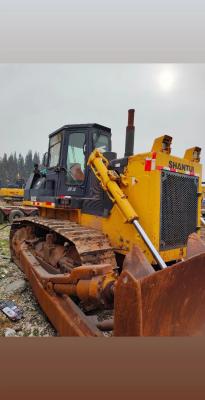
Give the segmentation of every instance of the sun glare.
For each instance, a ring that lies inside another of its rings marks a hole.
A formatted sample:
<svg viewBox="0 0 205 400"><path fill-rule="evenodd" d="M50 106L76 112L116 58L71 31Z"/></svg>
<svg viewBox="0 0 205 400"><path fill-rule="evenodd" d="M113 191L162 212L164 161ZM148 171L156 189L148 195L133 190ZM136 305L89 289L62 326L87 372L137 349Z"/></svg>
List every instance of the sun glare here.
<svg viewBox="0 0 205 400"><path fill-rule="evenodd" d="M162 70L159 74L159 81L160 89L163 91L169 91L173 90L175 85L176 79L174 71L170 70L166 69L168 70Z"/></svg>

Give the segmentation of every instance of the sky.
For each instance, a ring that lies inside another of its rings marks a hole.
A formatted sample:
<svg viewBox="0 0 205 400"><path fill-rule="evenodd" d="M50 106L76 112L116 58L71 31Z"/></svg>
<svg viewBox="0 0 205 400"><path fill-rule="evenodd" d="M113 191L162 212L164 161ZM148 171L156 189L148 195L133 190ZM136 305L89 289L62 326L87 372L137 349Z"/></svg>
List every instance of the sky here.
<svg viewBox="0 0 205 400"><path fill-rule="evenodd" d="M37 151L41 154L47 151L49 134L65 124L88 123L98 123L110 127L112 131L113 149L121 157L124 151L125 133L127 122L127 109L135 108L135 153L150 151L154 138L166 134L173 136L172 153L177 156L183 156L185 149L195 146L202 147L202 161L205 166L205 64L0 64L0 134L1 138L0 157L5 153L15 152L24 154L30 149Z"/></svg>

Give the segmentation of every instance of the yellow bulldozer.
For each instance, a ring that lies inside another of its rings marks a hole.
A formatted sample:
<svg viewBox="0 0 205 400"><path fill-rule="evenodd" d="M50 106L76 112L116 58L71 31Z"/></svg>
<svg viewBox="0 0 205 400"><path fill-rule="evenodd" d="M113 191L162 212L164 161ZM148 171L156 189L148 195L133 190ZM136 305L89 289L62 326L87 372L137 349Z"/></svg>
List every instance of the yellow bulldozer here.
<svg viewBox="0 0 205 400"><path fill-rule="evenodd" d="M0 186L0 199L10 201L19 201L23 200L24 195L23 180L20 180L20 179L15 183L17 184L13 184L11 183L6 186Z"/></svg>
<svg viewBox="0 0 205 400"><path fill-rule="evenodd" d="M124 156L120 158L111 150L111 130L103 125L95 124L66 125L49 135L49 147L44 159L44 170L35 170L26 184L24 198L24 206L38 207L40 215L22 218L13 222L10 235L10 243L12 259L26 274L37 300L60 335L69 336L166 336L201 335L205 333L205 244L200 237L201 225L201 205L202 195L201 188L202 166L200 162L200 147L194 147L186 150L183 159L171 154L172 137L165 135L155 139L150 152L134 155L134 110L130 109L128 113Z"/></svg>
<svg viewBox="0 0 205 400"><path fill-rule="evenodd" d="M202 216L204 219L205 215L205 182L202 182Z"/></svg>
<svg viewBox="0 0 205 400"><path fill-rule="evenodd" d="M24 189L20 188L0 188L0 198L12 200L22 200L24 196Z"/></svg>

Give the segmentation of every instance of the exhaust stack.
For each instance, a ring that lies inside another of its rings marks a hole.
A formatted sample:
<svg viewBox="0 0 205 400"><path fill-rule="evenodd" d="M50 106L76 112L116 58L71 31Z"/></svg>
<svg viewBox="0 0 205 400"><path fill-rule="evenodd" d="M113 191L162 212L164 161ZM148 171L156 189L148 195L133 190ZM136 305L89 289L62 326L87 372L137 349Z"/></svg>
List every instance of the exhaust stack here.
<svg viewBox="0 0 205 400"><path fill-rule="evenodd" d="M135 110L133 109L129 109L128 112L128 125L126 129L126 134L125 149L125 153L124 155L125 157L132 156L134 152L134 136L135 132L134 121L134 116Z"/></svg>

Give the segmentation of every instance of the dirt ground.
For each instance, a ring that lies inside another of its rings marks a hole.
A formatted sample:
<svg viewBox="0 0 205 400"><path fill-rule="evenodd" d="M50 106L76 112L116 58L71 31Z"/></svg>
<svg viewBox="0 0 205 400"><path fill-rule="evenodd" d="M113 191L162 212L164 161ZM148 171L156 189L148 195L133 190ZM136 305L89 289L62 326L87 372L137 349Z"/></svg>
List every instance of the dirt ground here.
<svg viewBox="0 0 205 400"><path fill-rule="evenodd" d="M10 262L9 235L10 228L1 229L5 226L0 224L0 301L11 300L15 302L23 311L23 318L17 322L11 321L0 309L0 336L56 336L57 334L45 315L42 312L35 299L23 274L14 263Z"/></svg>

